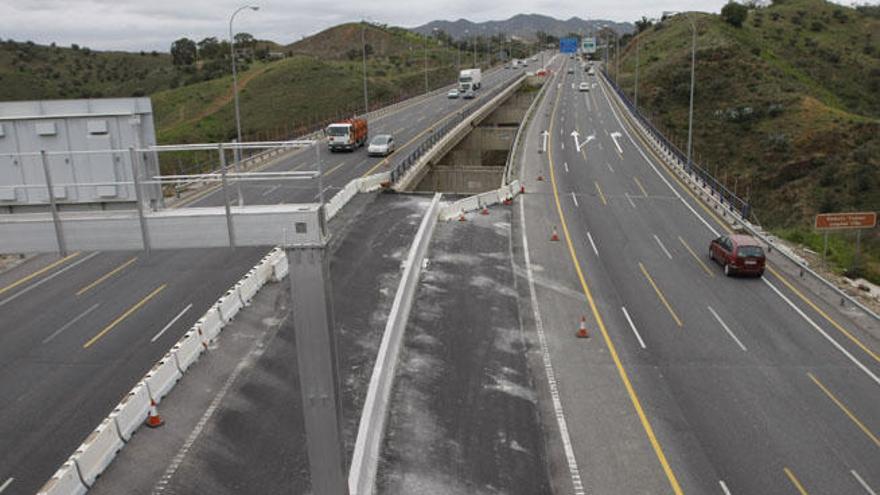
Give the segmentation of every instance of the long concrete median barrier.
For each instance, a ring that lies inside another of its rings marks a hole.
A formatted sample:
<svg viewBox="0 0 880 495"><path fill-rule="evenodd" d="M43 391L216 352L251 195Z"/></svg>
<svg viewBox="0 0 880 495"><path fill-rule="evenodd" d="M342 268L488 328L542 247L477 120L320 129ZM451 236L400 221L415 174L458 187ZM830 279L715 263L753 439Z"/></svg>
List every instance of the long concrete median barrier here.
<svg viewBox="0 0 880 495"><path fill-rule="evenodd" d="M190 329L183 337L172 349L171 354L174 355L177 367L181 374L185 373L190 366L199 358L204 348L201 337L196 329Z"/></svg>
<svg viewBox="0 0 880 495"><path fill-rule="evenodd" d="M348 479L350 494L355 495L370 495L374 493L375 481L388 411L388 404L392 388L402 340L414 298L420 273L433 233L439 215L441 194L437 193L423 219L411 246L405 262L404 272L400 282L390 311L369 385L361 416Z"/></svg>

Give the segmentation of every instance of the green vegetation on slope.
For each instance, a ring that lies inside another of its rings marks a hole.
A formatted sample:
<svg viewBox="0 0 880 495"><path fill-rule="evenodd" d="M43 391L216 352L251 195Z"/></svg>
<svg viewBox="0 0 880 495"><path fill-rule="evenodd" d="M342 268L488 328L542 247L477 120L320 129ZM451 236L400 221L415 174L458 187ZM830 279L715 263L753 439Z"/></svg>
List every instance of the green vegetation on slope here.
<svg viewBox="0 0 880 495"><path fill-rule="evenodd" d="M757 219L764 225L814 249L821 247L811 229L813 216L819 212L880 209L880 19L871 8L852 9L820 0L784 0L766 8L750 9L746 21L738 29L715 15L694 14L698 34L694 123L694 152L699 162L743 196L749 196ZM680 14L643 31L639 37L639 107L683 149L686 143L690 72L691 24ZM874 229L863 244L868 256L859 274L880 283L880 233ZM629 43L621 58L620 84L632 97L636 59L636 40ZM847 269L853 253L852 236L840 234L835 242L834 260Z"/></svg>
<svg viewBox="0 0 880 495"><path fill-rule="evenodd" d="M7 40L0 43L0 101L17 100L72 98L92 98L118 96L144 96L161 89L165 89L174 85L176 74L169 55L156 52L147 53L101 52L74 45L68 48L53 45L45 46L32 43Z"/></svg>

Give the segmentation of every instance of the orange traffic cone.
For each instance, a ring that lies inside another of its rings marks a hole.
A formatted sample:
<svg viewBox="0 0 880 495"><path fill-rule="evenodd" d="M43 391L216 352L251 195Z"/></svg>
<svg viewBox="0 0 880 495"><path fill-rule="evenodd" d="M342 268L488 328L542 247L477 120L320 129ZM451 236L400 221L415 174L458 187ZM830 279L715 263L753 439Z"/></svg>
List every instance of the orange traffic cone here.
<svg viewBox="0 0 880 495"><path fill-rule="evenodd" d="M489 210L487 206L485 205L484 205L481 211L481 215L489 215Z"/></svg>
<svg viewBox="0 0 880 495"><path fill-rule="evenodd" d="M464 213L461 209L458 221L461 222L465 222L466 220Z"/></svg>
<svg viewBox="0 0 880 495"><path fill-rule="evenodd" d="M586 328L586 318L582 317L580 322L580 326L576 334L577 338L588 338L590 337Z"/></svg>
<svg viewBox="0 0 880 495"><path fill-rule="evenodd" d="M145 422L145 425L151 428L156 428L162 426L164 423L164 421L159 414L156 403L151 399L150 403L150 407L148 416Z"/></svg>
<svg viewBox="0 0 880 495"><path fill-rule="evenodd" d="M552 232L551 239L549 240L554 241L559 241L559 238L556 227L554 225Z"/></svg>

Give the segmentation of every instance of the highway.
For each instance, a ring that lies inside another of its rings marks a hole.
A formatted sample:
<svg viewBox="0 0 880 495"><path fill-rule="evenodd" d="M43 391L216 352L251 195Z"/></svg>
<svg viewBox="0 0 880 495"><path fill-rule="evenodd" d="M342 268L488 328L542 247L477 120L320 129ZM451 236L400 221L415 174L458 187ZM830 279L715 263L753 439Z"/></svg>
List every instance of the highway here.
<svg viewBox="0 0 880 495"><path fill-rule="evenodd" d="M140 252L74 253L62 259L40 256L0 276L0 377L0 446L0 485L4 485L3 495L35 492L144 373L159 359L214 301L265 253L264 247L202 250L154 251L149 257ZM448 100L444 93L416 100L370 121L370 134L392 133L399 144L398 152L387 159L368 157L364 149L349 153L332 154L321 148L321 167L327 199L351 179L384 170L421 141L432 126L455 114L461 107L483 101ZM317 201L317 181L247 182L242 187L246 204L273 204ZM314 147L284 155L260 171L310 170L316 168ZM219 189L212 188L177 205L181 207L215 206L223 203ZM482 94L518 75L517 71L500 71L485 74Z"/></svg>
<svg viewBox="0 0 880 495"><path fill-rule="evenodd" d="M557 434L565 426L554 466L570 475L554 487L557 493L587 493L814 494L825 493L870 494L880 491L880 341L856 327L842 312L814 298L802 285L771 267L763 278L728 278L708 258L708 241L730 229L698 200L666 169L625 122L621 105L611 105L613 94L577 65L573 75L560 68L528 134L527 161L522 173L526 189L515 222L525 252L518 261L528 268L539 337L547 345L543 363L555 372L559 403L553 403L549 387L541 396L547 410L545 427ZM592 338L574 337L582 315ZM537 154L544 130L550 132L547 153ZM575 89L582 80L591 84L588 93ZM550 240L555 226L561 240Z"/></svg>

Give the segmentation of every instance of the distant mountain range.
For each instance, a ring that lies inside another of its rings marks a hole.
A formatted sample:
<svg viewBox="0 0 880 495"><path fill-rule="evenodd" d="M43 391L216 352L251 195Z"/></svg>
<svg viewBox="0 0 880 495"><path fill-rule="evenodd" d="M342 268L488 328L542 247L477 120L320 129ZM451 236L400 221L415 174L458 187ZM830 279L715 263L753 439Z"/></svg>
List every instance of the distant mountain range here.
<svg viewBox="0 0 880 495"><path fill-rule="evenodd" d="M612 21L596 19L587 20L575 17L563 21L549 16L537 14L519 14L506 20L475 23L466 19L461 19L454 21L437 20L411 29L419 34L431 34L435 28L440 29L454 38L459 39L476 34L480 36L491 36L501 34L505 34L528 40L535 40L537 32L541 31L557 37L563 37L570 33L582 33L586 35L599 30L602 26L606 26L620 33L628 33L634 31L634 25L630 23L620 23Z"/></svg>

